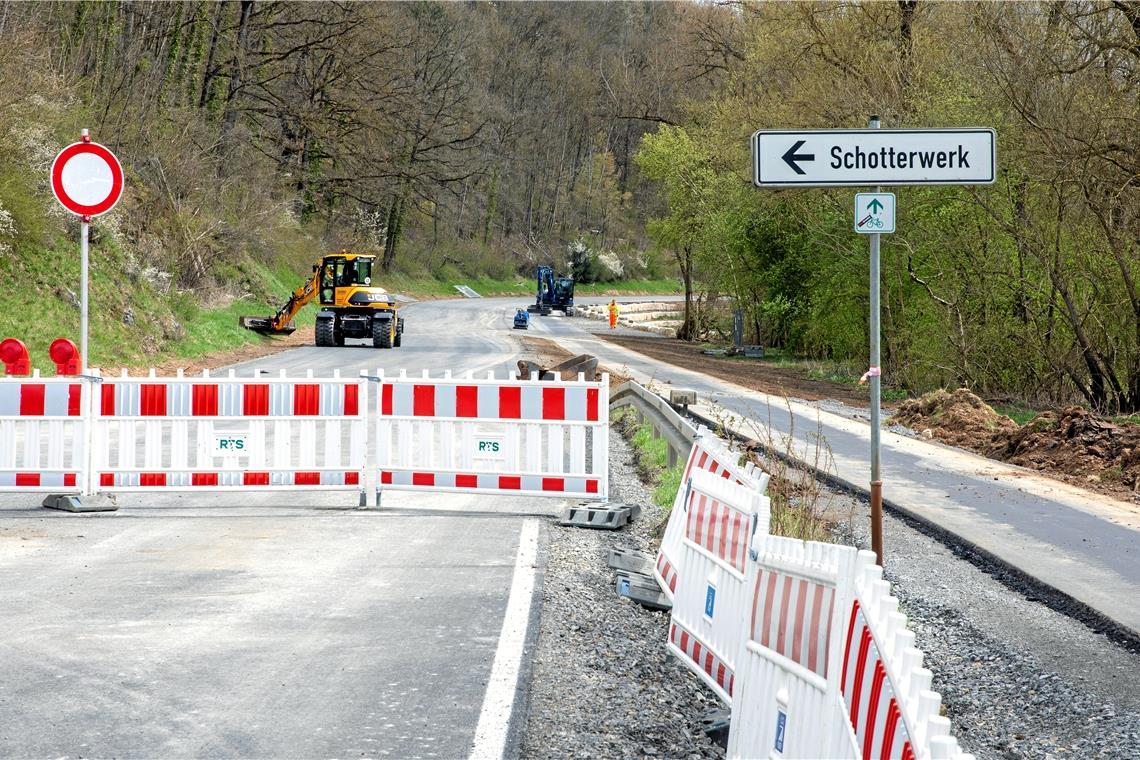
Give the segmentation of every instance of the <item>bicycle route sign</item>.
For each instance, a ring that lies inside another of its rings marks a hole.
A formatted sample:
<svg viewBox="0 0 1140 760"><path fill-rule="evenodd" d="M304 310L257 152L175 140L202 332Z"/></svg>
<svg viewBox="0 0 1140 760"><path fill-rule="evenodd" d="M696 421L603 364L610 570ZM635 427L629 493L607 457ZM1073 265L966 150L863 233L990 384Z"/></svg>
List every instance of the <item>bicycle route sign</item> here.
<svg viewBox="0 0 1140 760"><path fill-rule="evenodd" d="M857 193L855 197L855 207L854 226L855 232L864 234L883 233L895 233L896 199L894 193Z"/></svg>
<svg viewBox="0 0 1140 760"><path fill-rule="evenodd" d="M759 130L752 135L753 181L756 187L828 187L894 185L959 185L992 184L996 177L996 138L993 128L963 128L959 129L928 129L784 130Z"/></svg>

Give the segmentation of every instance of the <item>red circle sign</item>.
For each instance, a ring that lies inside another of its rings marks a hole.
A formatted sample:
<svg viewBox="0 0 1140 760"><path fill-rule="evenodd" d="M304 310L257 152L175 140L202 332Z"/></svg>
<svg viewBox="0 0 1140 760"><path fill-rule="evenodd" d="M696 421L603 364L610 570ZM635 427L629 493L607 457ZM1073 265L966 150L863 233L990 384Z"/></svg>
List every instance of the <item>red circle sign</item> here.
<svg viewBox="0 0 1140 760"><path fill-rule="evenodd" d="M53 162L51 173L52 190L58 201L68 210L75 214L83 216L97 216L110 211L121 197L124 183L121 165L113 153L101 144L90 142L79 142L68 146L62 150Z"/></svg>

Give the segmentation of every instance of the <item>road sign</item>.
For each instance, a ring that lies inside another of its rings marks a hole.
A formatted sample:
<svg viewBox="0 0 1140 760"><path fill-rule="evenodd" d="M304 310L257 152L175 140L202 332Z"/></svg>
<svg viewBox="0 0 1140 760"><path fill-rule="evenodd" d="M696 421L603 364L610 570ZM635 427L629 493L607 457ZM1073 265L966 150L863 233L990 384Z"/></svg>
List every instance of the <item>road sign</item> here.
<svg viewBox="0 0 1140 760"><path fill-rule="evenodd" d="M854 228L856 232L866 234L895 232L895 219L896 199L894 193L856 193L855 198L855 205Z"/></svg>
<svg viewBox="0 0 1140 760"><path fill-rule="evenodd" d="M112 209L121 197L123 188L123 172L117 157L103 145L85 140L68 146L60 152L54 161L51 170L51 187L58 201L69 211L80 216L91 217L106 213Z"/></svg>
<svg viewBox="0 0 1140 760"><path fill-rule="evenodd" d="M895 129L757 131L752 135L753 180L756 187L796 187L963 184L990 184L995 181L996 153L995 131L989 128L911 130Z"/></svg>

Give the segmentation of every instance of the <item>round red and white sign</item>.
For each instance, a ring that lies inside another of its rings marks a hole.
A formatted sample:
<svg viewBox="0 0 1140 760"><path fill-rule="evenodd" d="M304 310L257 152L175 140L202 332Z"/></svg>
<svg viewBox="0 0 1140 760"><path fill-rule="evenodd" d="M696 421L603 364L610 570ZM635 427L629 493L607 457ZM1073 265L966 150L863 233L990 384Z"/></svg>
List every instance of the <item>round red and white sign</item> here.
<svg viewBox="0 0 1140 760"><path fill-rule="evenodd" d="M104 146L93 142L79 142L68 146L61 151L53 163L51 171L51 183L53 192L59 202L68 210L77 215L92 217L106 213L112 209L121 197L124 183L122 167L113 153Z"/></svg>

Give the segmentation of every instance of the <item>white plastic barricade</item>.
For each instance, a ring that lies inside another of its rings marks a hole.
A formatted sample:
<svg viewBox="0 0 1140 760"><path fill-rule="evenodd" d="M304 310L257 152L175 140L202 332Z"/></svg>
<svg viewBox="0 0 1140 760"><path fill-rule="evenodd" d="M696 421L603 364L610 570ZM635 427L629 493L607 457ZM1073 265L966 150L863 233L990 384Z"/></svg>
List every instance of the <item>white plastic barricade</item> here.
<svg viewBox="0 0 1140 760"><path fill-rule="evenodd" d="M425 370L420 378L378 375L377 418L378 493L390 489L570 497L604 500L608 497L608 374L599 381L582 379L563 381L522 380L514 376L496 379L493 372L478 380L472 373L454 379L450 372L432 379Z"/></svg>
<svg viewBox="0 0 1140 760"><path fill-rule="evenodd" d="M923 654L913 647L914 639L871 554L849 547L758 535L753 545L757 559L748 561L749 614L739 656L737 688L733 695L728 757L840 758L885 760L965 757L949 733L949 721L938 716L939 696L929 690L931 673L921 667Z"/></svg>
<svg viewBox="0 0 1140 760"><path fill-rule="evenodd" d="M768 499L754 489L697 469L691 477L686 500L679 511L683 520L683 534L679 557L684 570L676 587L670 622L669 649L709 685L726 704L730 704L734 686L735 664L744 630L743 619L749 604L749 590L746 585L747 554L754 533L767 534L770 516Z"/></svg>
<svg viewBox="0 0 1140 760"><path fill-rule="evenodd" d="M750 462L743 467L738 464L740 453L731 451L722 441L702 427L694 442L682 474L681 482L656 560L654 574L663 591L670 599L674 597L678 576L681 571L681 548L684 531L682 507L687 501L686 489L694 472L707 472L717 476L754 489L762 495L766 489L769 476Z"/></svg>
<svg viewBox="0 0 1140 760"><path fill-rule="evenodd" d="M0 491L48 491L57 493L84 490L87 467L87 405L89 401L90 385L79 378L71 377L40 378L38 370L30 377L0 378Z"/></svg>
<svg viewBox="0 0 1140 760"><path fill-rule="evenodd" d="M153 373L148 378L120 377L102 379L94 406L92 473L95 487L102 491L211 489L216 490L284 489L357 490L363 495L366 448L366 379L341 379L337 373L328 378L278 376L249 378L213 377L206 371L199 377L156 378Z"/></svg>

